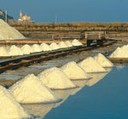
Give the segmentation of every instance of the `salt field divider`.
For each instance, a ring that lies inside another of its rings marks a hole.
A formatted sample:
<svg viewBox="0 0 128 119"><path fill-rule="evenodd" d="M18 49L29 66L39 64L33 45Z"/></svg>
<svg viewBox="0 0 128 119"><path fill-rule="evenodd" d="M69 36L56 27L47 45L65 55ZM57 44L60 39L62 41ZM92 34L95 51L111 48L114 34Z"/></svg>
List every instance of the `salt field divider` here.
<svg viewBox="0 0 128 119"><path fill-rule="evenodd" d="M103 44L103 46L93 46L89 47L85 46L77 46L69 48L64 49L60 49L52 51L41 52L29 54L30 55L25 55L21 56L13 57L1 60L0 63L0 73L2 73L6 71L7 70L13 70L24 66L28 66L35 63L38 63L49 60L59 57L65 56L70 54L84 51L96 49L102 47L103 47L114 44L117 41L110 40L112 41L109 41Z"/></svg>

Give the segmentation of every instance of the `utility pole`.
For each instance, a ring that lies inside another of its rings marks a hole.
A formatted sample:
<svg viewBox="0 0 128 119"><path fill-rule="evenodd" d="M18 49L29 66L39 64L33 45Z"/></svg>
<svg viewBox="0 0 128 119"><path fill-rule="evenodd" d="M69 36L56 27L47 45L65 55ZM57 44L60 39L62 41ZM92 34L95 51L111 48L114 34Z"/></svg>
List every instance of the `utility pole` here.
<svg viewBox="0 0 128 119"><path fill-rule="evenodd" d="M55 18L55 22L56 24L58 20L58 16L56 14Z"/></svg>
<svg viewBox="0 0 128 119"><path fill-rule="evenodd" d="M8 22L7 10L5 12L5 22Z"/></svg>

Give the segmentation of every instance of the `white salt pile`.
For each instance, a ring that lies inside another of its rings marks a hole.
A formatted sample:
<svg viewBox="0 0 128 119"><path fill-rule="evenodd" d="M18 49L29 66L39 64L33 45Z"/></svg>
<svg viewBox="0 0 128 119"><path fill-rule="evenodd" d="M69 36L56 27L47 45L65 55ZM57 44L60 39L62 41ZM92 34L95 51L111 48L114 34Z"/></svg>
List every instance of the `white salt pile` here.
<svg viewBox="0 0 128 119"><path fill-rule="evenodd" d="M99 53L98 55L94 57L97 62L103 67L113 67L113 63L106 58L103 54Z"/></svg>
<svg viewBox="0 0 128 119"><path fill-rule="evenodd" d="M48 44L44 43L43 42L40 46L41 50L44 51L51 51L52 50Z"/></svg>
<svg viewBox="0 0 128 119"><path fill-rule="evenodd" d="M83 45L79 40L75 39L72 41L72 45L75 46L79 46Z"/></svg>
<svg viewBox="0 0 128 119"><path fill-rule="evenodd" d="M6 49L4 47L0 47L0 57L7 56L9 56Z"/></svg>
<svg viewBox="0 0 128 119"><path fill-rule="evenodd" d="M79 66L85 71L89 73L102 72L106 72L106 71L99 63L94 60L94 58L90 57L87 58L79 63Z"/></svg>
<svg viewBox="0 0 128 119"><path fill-rule="evenodd" d="M24 78L13 85L9 88L10 91L19 103L45 103L58 101L58 97L57 99L53 94L52 91L45 86L34 74L30 74L28 75Z"/></svg>
<svg viewBox="0 0 128 119"><path fill-rule="evenodd" d="M13 39L11 40L18 39L25 39L25 38L22 34L12 27L10 26L5 22L1 19L0 20L0 40L9 40Z"/></svg>
<svg viewBox="0 0 128 119"><path fill-rule="evenodd" d="M68 78L73 80L78 79L88 79L89 77L88 76L83 69L82 69L76 64L77 63L73 61L71 62L70 62L61 67L61 70L66 74Z"/></svg>
<svg viewBox="0 0 128 119"><path fill-rule="evenodd" d="M20 105L21 104L18 104L14 98L10 93L10 92L6 90L8 89L3 88L5 87L0 86L0 109L1 107L0 112L0 119L19 119L28 118L29 116Z"/></svg>
<svg viewBox="0 0 128 119"><path fill-rule="evenodd" d="M62 41L60 42L58 43L60 44L58 44L60 48L67 48L68 46Z"/></svg>
<svg viewBox="0 0 128 119"><path fill-rule="evenodd" d="M60 48L56 43L52 43L51 42L50 47L52 50L56 50Z"/></svg>
<svg viewBox="0 0 128 119"><path fill-rule="evenodd" d="M26 44L22 46L21 49L23 52L23 54L29 54L33 52L33 49L31 48L32 47L27 44Z"/></svg>
<svg viewBox="0 0 128 119"><path fill-rule="evenodd" d="M9 56L14 56L23 55L23 54L22 50L18 47L14 45L12 45L7 52L8 52Z"/></svg>
<svg viewBox="0 0 128 119"><path fill-rule="evenodd" d="M43 50L39 47L41 46L37 44L35 44L31 46L33 50L33 52L41 52Z"/></svg>
<svg viewBox="0 0 128 119"><path fill-rule="evenodd" d="M47 86L52 89L65 89L77 87L71 82L70 78L69 80L68 78L59 68L55 67L52 68L48 69L47 69L38 75L39 79Z"/></svg>
<svg viewBox="0 0 128 119"><path fill-rule="evenodd" d="M123 45L125 46L119 47L110 55L110 57L117 58L128 58L128 45Z"/></svg>
<svg viewBox="0 0 128 119"><path fill-rule="evenodd" d="M72 47L72 43L69 41L65 41L65 43L68 47Z"/></svg>

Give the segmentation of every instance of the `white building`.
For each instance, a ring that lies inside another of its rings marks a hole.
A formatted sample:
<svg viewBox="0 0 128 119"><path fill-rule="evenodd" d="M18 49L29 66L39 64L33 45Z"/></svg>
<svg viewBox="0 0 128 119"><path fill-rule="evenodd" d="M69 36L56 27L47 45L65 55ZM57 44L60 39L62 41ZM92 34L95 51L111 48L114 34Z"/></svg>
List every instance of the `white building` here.
<svg viewBox="0 0 128 119"><path fill-rule="evenodd" d="M21 22L31 22L31 18L28 14L24 15L23 14L21 10L20 11L18 21Z"/></svg>

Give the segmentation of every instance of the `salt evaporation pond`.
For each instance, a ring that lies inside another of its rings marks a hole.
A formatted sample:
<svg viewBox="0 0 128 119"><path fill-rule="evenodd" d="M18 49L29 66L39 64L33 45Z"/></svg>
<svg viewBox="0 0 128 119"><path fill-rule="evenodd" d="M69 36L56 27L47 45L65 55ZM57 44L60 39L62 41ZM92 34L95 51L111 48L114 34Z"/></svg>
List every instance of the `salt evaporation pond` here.
<svg viewBox="0 0 128 119"><path fill-rule="evenodd" d="M128 66L123 67L122 69L114 67L110 73L109 73L102 79L94 85L90 86L86 86L83 88L75 95L70 96L65 102L58 107L53 109L46 115L44 119L127 119L128 117L127 111L128 109L128 94L127 92L128 88L127 83L128 85L128 78L127 80L128 73L127 75L128 70Z"/></svg>

